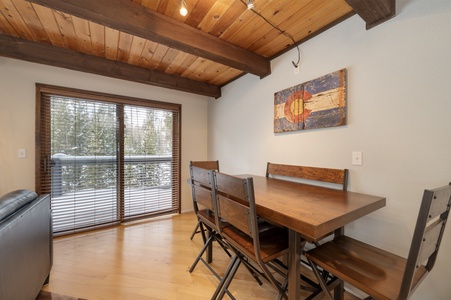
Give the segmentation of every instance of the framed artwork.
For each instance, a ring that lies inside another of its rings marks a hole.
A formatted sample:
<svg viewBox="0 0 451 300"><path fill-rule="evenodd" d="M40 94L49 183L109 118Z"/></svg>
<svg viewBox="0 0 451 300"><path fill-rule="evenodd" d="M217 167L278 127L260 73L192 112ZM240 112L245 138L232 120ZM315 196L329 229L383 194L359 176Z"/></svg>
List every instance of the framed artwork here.
<svg viewBox="0 0 451 300"><path fill-rule="evenodd" d="M346 100L346 69L342 69L313 80L285 89L274 94L274 132L276 133L300 130L323 128L341 126L346 125L346 110L347 105Z"/></svg>

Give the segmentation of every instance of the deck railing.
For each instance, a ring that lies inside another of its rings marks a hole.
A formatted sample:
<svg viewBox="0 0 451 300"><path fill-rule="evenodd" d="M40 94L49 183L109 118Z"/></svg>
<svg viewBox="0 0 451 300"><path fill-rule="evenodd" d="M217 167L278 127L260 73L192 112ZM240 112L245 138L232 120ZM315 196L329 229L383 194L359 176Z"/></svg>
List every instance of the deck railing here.
<svg viewBox="0 0 451 300"><path fill-rule="evenodd" d="M70 184L65 176L72 171L66 169L71 167L75 169L85 166L92 166L96 165L106 167L111 166L111 168L115 168L118 157L114 156L74 156L63 154L56 154L51 157L51 193L53 197L64 195L64 184ZM168 155L135 155L133 156L124 156L124 166L130 166L147 165L151 164L158 166L158 170L152 170L157 180L152 181L151 185L157 188L171 188L171 168L172 156ZM76 180L76 176L67 176L74 178L71 180ZM147 172L142 170L136 172ZM114 181L112 184L116 184Z"/></svg>

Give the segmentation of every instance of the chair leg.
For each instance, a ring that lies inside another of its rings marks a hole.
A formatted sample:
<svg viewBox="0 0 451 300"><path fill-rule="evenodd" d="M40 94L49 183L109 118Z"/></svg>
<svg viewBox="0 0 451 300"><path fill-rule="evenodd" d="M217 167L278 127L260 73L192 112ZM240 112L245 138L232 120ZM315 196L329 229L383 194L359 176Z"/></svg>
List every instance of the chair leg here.
<svg viewBox="0 0 451 300"><path fill-rule="evenodd" d="M239 258L236 254L232 259L227 268L214 293L211 299L212 300L216 300L219 294L222 290L225 283L230 274L230 273L239 259Z"/></svg>
<svg viewBox="0 0 451 300"><path fill-rule="evenodd" d="M259 277L259 273L251 267L249 263L243 260L243 263L246 268L249 272L254 278L259 285L260 286L264 285L263 284Z"/></svg>
<svg viewBox="0 0 451 300"><path fill-rule="evenodd" d="M199 222L200 224L199 220L195 227L190 237L190 240L192 240L195 235L196 234L200 232L199 229Z"/></svg>
<svg viewBox="0 0 451 300"><path fill-rule="evenodd" d="M329 290L325 281L324 280L322 275L319 270L317 266L314 262L309 259L308 260L312 268L314 274L318 281L320 285L322 290L323 290L324 294L326 294L329 300L333 300L334 299L331 294Z"/></svg>
<svg viewBox="0 0 451 300"><path fill-rule="evenodd" d="M228 292L228 289L241 263L242 262L240 258L238 256L238 258L232 269L228 275L220 293L217 299L220 300L222 300L226 292Z"/></svg>
<svg viewBox="0 0 451 300"><path fill-rule="evenodd" d="M218 243L221 247L226 253L230 258L231 256L231 255L229 251L228 250L228 245L219 237L215 236L215 238Z"/></svg>
<svg viewBox="0 0 451 300"><path fill-rule="evenodd" d="M276 299L279 300L283 298L287 298L286 292L288 287L288 276L286 276L286 277L283 284L282 285L282 290L285 292L281 293L279 290L279 293Z"/></svg>
<svg viewBox="0 0 451 300"><path fill-rule="evenodd" d="M280 295L284 299L288 299L286 292L285 293L286 289L285 284L288 285L288 277L286 277L283 283L279 283L272 274L268 268L263 262L260 266L263 272L264 277L268 280L279 293L278 298Z"/></svg>
<svg viewBox="0 0 451 300"><path fill-rule="evenodd" d="M196 266L200 259L201 261L202 257L202 256L210 244L211 244L213 240L213 236L212 234L202 248L200 252L193 263L189 270L190 273L192 273L192 272ZM207 264L206 264L207 266L209 265Z"/></svg>
<svg viewBox="0 0 451 300"><path fill-rule="evenodd" d="M189 270L190 274L194 270L200 260L201 260L210 271L218 280L222 281L222 279L216 271L210 266L206 260L202 258L203 255L209 247L217 237L212 233L211 234L209 238L202 248L199 254L196 258ZM236 300L231 293L227 290L225 290L225 291L232 300ZM229 252L225 249L226 253L230 256Z"/></svg>
<svg viewBox="0 0 451 300"><path fill-rule="evenodd" d="M200 220L199 222L199 230L201 234L204 244L205 244L207 240L207 236L206 234L207 228L204 227L204 225Z"/></svg>

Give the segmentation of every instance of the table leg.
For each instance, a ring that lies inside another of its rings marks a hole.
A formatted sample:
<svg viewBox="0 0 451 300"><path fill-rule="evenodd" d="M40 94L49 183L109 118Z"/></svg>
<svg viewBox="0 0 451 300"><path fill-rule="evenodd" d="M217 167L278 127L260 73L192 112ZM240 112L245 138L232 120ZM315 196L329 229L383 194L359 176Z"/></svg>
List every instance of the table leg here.
<svg viewBox="0 0 451 300"><path fill-rule="evenodd" d="M302 244L302 240L300 236L296 231L289 229L289 240L288 277L288 300L296 300L300 299L300 274L301 262Z"/></svg>
<svg viewBox="0 0 451 300"><path fill-rule="evenodd" d="M337 285L334 289L334 300L344 300L344 283L342 280L341 283ZM342 227L336 230L335 231L334 238L344 235L344 227Z"/></svg>
<svg viewBox="0 0 451 300"><path fill-rule="evenodd" d="M334 238L336 238L340 236L344 235L344 227L341 227L337 229L334 232Z"/></svg>
<svg viewBox="0 0 451 300"><path fill-rule="evenodd" d="M213 243L209 243L211 244L207 247L206 254L206 260L208 264L212 263L213 257ZM209 230L208 232L207 235L208 233L207 240L211 235L212 234Z"/></svg>
<svg viewBox="0 0 451 300"><path fill-rule="evenodd" d="M344 300L344 282L342 281L341 283L337 285L334 289L334 300Z"/></svg>
<svg viewBox="0 0 451 300"><path fill-rule="evenodd" d="M344 283L342 280L341 283L337 285L334 289L334 300L343 300L344 298ZM345 234L345 228L343 227L341 227L334 231L334 238L336 238Z"/></svg>

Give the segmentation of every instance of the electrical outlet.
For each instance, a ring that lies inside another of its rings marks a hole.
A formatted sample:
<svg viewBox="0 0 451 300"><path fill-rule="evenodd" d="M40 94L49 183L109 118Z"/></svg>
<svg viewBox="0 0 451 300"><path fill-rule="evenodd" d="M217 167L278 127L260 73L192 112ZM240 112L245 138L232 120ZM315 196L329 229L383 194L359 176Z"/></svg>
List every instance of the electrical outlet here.
<svg viewBox="0 0 451 300"><path fill-rule="evenodd" d="M294 75L300 74L299 73L299 68L300 70L299 65L298 67L294 67Z"/></svg>
<svg viewBox="0 0 451 300"><path fill-rule="evenodd" d="M18 149L18 158L25 158L26 156L26 150L24 149Z"/></svg>
<svg viewBox="0 0 451 300"><path fill-rule="evenodd" d="M355 151L353 152L352 153L352 165L359 165L359 166L363 165L362 156L362 152L360 151Z"/></svg>

